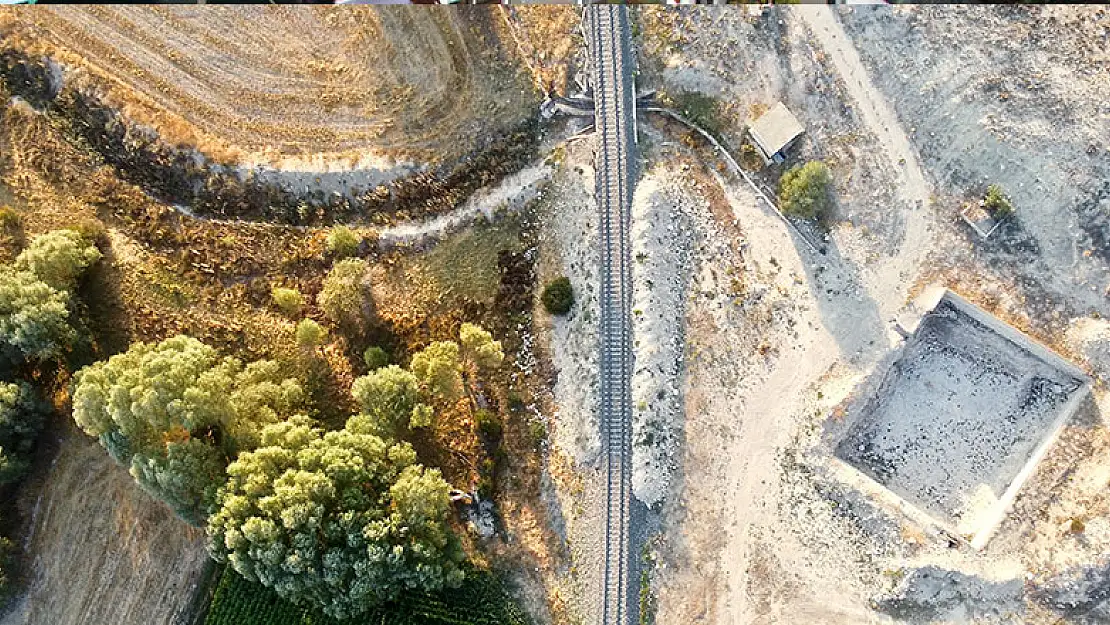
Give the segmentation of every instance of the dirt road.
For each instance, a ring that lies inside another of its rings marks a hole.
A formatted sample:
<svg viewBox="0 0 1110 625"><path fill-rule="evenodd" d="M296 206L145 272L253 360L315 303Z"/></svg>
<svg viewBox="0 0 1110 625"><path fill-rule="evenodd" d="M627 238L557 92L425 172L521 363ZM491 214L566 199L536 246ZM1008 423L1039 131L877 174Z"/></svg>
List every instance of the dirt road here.
<svg viewBox="0 0 1110 625"><path fill-rule="evenodd" d="M931 189L917 155L894 110L869 78L857 52L838 21L833 8L824 6L801 6L793 13L804 23L828 56L841 78L866 128L876 136L890 162L898 164L900 176L896 190L913 210L906 212L905 234L903 242L892 255L891 259L875 269L876 276L869 286L872 295L886 319L901 306L915 268L930 248L931 233L928 223L928 211Z"/></svg>

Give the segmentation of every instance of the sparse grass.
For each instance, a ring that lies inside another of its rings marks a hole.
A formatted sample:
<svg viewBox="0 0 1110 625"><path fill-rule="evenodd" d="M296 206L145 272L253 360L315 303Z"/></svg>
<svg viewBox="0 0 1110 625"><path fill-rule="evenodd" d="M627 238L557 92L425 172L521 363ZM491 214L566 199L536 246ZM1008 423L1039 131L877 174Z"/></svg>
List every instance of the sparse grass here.
<svg viewBox="0 0 1110 625"><path fill-rule="evenodd" d="M500 286L499 255L502 250L517 251L522 250L520 224L515 217L506 217L495 223L476 225L439 243L415 264L423 268L442 288L444 292L459 295L476 302L492 304Z"/></svg>
<svg viewBox="0 0 1110 625"><path fill-rule="evenodd" d="M665 93L660 95L660 100L667 106L673 109L690 121L720 140L723 125L721 105L717 99L699 92L680 92L675 94Z"/></svg>

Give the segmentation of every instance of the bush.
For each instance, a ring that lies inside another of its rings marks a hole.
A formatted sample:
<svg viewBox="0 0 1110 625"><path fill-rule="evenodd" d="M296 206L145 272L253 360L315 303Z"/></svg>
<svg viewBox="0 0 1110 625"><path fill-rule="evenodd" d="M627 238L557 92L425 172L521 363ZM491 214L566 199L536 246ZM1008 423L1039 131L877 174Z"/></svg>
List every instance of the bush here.
<svg viewBox="0 0 1110 625"><path fill-rule="evenodd" d="M827 216L832 204L831 192L832 188L831 175L822 161L809 161L805 165L792 167L781 177L779 196L782 210L785 214L805 219L821 219Z"/></svg>
<svg viewBox="0 0 1110 625"><path fill-rule="evenodd" d="M314 348L324 343L328 332L324 328L314 320L305 318L297 324L295 333L298 345L304 348Z"/></svg>
<svg viewBox="0 0 1110 625"><path fill-rule="evenodd" d="M340 225L332 228L329 233L327 239L327 245L329 250L336 256L340 258L348 257L357 254L360 245L362 241L361 237L348 227Z"/></svg>
<svg viewBox="0 0 1110 625"><path fill-rule="evenodd" d="M371 346L364 351L363 355L364 361L369 371L374 371L390 364L390 356L385 350L377 346Z"/></svg>
<svg viewBox="0 0 1110 625"><path fill-rule="evenodd" d="M0 208L0 231L10 235L19 231L22 227L22 216L9 206L4 206Z"/></svg>
<svg viewBox="0 0 1110 625"><path fill-rule="evenodd" d="M479 431L491 442L496 442L500 440L502 433L502 424L498 415L491 410L482 408L476 411L475 416Z"/></svg>
<svg viewBox="0 0 1110 625"><path fill-rule="evenodd" d="M663 94L662 101L667 105L675 109L688 120L716 137L720 137L721 119L721 107L718 100L703 93L690 91L673 94Z"/></svg>
<svg viewBox="0 0 1110 625"><path fill-rule="evenodd" d="M337 262L325 278L323 287L317 298L317 303L331 322L346 330L360 330L367 319L370 306L369 286L366 280L366 265L361 260L349 259Z"/></svg>
<svg viewBox="0 0 1110 625"><path fill-rule="evenodd" d="M101 255L94 245L75 230L66 229L54 231L35 237L16 259L16 269L30 272L44 282L57 289L64 290L72 289L77 279L86 268L100 259Z"/></svg>
<svg viewBox="0 0 1110 625"><path fill-rule="evenodd" d="M548 283L544 289L541 297L544 307L550 314L557 315L563 315L569 312L574 302L574 295L572 286L568 278L564 276L555 279Z"/></svg>
<svg viewBox="0 0 1110 625"><path fill-rule="evenodd" d="M1014 211L1011 201L1004 193L1002 189L999 185L993 184L988 187L985 197L982 202L982 206L991 213L991 215L997 218L1002 218L1011 215Z"/></svg>
<svg viewBox="0 0 1110 625"><path fill-rule="evenodd" d="M300 315L302 311L304 303L302 294L298 290L289 288L275 287L271 291L271 295L274 303L283 314L290 318L294 318Z"/></svg>

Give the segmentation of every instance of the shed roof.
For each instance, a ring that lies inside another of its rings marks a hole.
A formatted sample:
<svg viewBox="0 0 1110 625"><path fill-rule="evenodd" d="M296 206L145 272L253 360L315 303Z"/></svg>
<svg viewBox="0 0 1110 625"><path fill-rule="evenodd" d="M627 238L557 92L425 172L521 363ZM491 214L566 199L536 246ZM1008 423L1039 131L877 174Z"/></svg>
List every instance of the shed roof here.
<svg viewBox="0 0 1110 625"><path fill-rule="evenodd" d="M782 150L792 141L804 132L804 128L783 103L779 102L751 124L749 131L753 138L762 150L768 155L772 155Z"/></svg>

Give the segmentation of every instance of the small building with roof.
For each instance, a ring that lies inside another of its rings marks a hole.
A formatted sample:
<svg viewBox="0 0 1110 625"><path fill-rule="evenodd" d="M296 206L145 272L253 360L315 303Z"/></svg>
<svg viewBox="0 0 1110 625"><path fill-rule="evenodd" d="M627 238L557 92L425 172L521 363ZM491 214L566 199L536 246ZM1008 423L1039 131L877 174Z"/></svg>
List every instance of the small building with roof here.
<svg viewBox="0 0 1110 625"><path fill-rule="evenodd" d="M783 103L779 102L752 123L749 129L749 133L766 163L781 163L785 158L785 153L797 140L804 132L804 128L796 118L786 107Z"/></svg>

